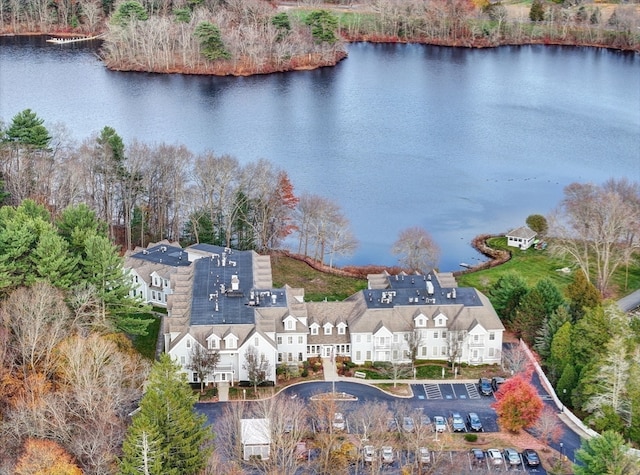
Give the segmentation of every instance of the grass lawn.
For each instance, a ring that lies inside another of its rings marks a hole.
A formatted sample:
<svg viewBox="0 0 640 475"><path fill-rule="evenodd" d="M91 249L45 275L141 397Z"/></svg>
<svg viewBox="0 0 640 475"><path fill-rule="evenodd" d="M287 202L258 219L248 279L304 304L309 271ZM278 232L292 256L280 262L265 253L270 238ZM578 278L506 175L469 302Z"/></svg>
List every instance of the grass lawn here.
<svg viewBox="0 0 640 475"><path fill-rule="evenodd" d="M155 359L156 343L160 329L161 319L157 316L149 325L147 329L147 335L143 336L139 336L137 335L132 337L132 342L137 351L147 358L153 360ZM149 318L149 314L139 315L140 319L145 319Z"/></svg>
<svg viewBox="0 0 640 475"><path fill-rule="evenodd" d="M504 264L493 268L461 275L456 278L460 287L474 287L486 294L502 275L514 271L521 275L530 287L534 286L538 281L546 277L551 279L561 291L573 281L573 274L577 266L568 259L564 260L552 257L547 250L536 250L532 248L522 251L513 247L507 247L505 237L488 239L488 243L492 248L509 250L512 254L512 258ZM640 288L640 266L636 265L628 268L628 274L625 268L618 269L614 276L613 281L615 286L613 298L621 298L636 289ZM557 270L567 267L572 271L567 274Z"/></svg>
<svg viewBox="0 0 640 475"><path fill-rule="evenodd" d="M272 256L271 261L274 287L279 288L287 284L293 288L305 288L305 301L321 301L325 299L332 301L341 301L367 287L367 280L344 277L319 272L303 262L284 256Z"/></svg>

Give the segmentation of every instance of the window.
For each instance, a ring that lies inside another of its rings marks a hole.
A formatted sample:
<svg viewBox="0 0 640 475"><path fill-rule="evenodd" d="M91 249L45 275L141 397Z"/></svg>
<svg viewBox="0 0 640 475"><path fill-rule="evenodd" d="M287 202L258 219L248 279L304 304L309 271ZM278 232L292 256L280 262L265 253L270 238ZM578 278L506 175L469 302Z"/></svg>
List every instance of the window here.
<svg viewBox="0 0 640 475"><path fill-rule="evenodd" d="M495 332L490 332L489 335L489 339L490 341L494 341L495 339Z"/></svg>
<svg viewBox="0 0 640 475"><path fill-rule="evenodd" d="M447 355L447 351L446 346L442 346L441 349L441 354L442 356L446 356Z"/></svg>
<svg viewBox="0 0 640 475"><path fill-rule="evenodd" d="M438 339L439 337L439 333L440 332L436 331L434 333L434 339Z"/></svg>
<svg viewBox="0 0 640 475"><path fill-rule="evenodd" d="M357 361L361 361L361 351L356 351L355 360Z"/></svg>
<svg viewBox="0 0 640 475"><path fill-rule="evenodd" d="M279 352L278 355L278 362L282 362L282 353Z"/></svg>
<svg viewBox="0 0 640 475"><path fill-rule="evenodd" d="M438 348L434 346L432 349L432 356L437 356L438 354Z"/></svg>
<svg viewBox="0 0 640 475"><path fill-rule="evenodd" d="M398 350L393 350L393 355L392 357L394 361L397 361L398 359Z"/></svg>
<svg viewBox="0 0 640 475"><path fill-rule="evenodd" d="M426 357L427 355L427 347L422 347L421 350L421 356Z"/></svg>
<svg viewBox="0 0 640 475"><path fill-rule="evenodd" d="M405 333L403 337L404 339L404 341L409 341L410 335L409 333Z"/></svg>
<svg viewBox="0 0 640 475"><path fill-rule="evenodd" d="M359 333L358 336L357 334L355 338L356 342L356 343L360 343L361 341L361 336Z"/></svg>
<svg viewBox="0 0 640 475"><path fill-rule="evenodd" d="M188 339L186 341L186 346L187 348L191 348L191 341L192 340Z"/></svg>
<svg viewBox="0 0 640 475"><path fill-rule="evenodd" d="M218 348L218 343L217 339L211 338L213 339L210 339L208 343L209 343L209 349L214 349Z"/></svg>
<svg viewBox="0 0 640 475"><path fill-rule="evenodd" d="M366 351L366 360L371 361L371 351L369 350L370 351Z"/></svg>
<svg viewBox="0 0 640 475"><path fill-rule="evenodd" d="M280 345L282 344L282 338L283 337L279 336L277 338L277 344Z"/></svg>
<svg viewBox="0 0 640 475"><path fill-rule="evenodd" d="M318 327L314 325L314 326L311 327L311 334L314 335L318 335Z"/></svg>
<svg viewBox="0 0 640 475"><path fill-rule="evenodd" d="M372 339L372 335L370 334L368 334L367 337L367 343L371 343Z"/></svg>
<svg viewBox="0 0 640 475"><path fill-rule="evenodd" d="M442 333L442 338L445 339L447 338L447 333L448 332L444 331Z"/></svg>
<svg viewBox="0 0 640 475"><path fill-rule="evenodd" d="M398 343L399 339L399 338L398 334L394 334L393 337L393 341L394 343Z"/></svg>
<svg viewBox="0 0 640 475"><path fill-rule="evenodd" d="M181 356L180 359L182 365L185 365L185 356Z"/></svg>
<svg viewBox="0 0 640 475"><path fill-rule="evenodd" d="M254 346L257 347L259 346L259 339L260 338L256 337L254 339Z"/></svg>
<svg viewBox="0 0 640 475"><path fill-rule="evenodd" d="M293 343L293 337L291 336L290 335L287 339L288 345L292 345Z"/></svg>
<svg viewBox="0 0 640 475"><path fill-rule="evenodd" d="M226 346L228 349L232 349L236 348L237 343L235 338L228 338L224 341L226 342Z"/></svg>
<svg viewBox="0 0 640 475"><path fill-rule="evenodd" d="M479 340L479 335L474 335L473 338L474 342L476 342L476 344Z"/></svg>
<svg viewBox="0 0 640 475"><path fill-rule="evenodd" d="M327 335L331 335L332 333L332 329L331 325L326 325L324 328L324 334Z"/></svg>
<svg viewBox="0 0 640 475"><path fill-rule="evenodd" d="M425 320L422 318L418 318L416 322L416 326L421 327L425 326Z"/></svg>
<svg viewBox="0 0 640 475"><path fill-rule="evenodd" d="M292 362L293 360L293 354L291 353L287 353L288 362Z"/></svg>
<svg viewBox="0 0 640 475"><path fill-rule="evenodd" d="M293 322L292 320L288 320L287 323L287 330L292 330L293 328Z"/></svg>
<svg viewBox="0 0 640 475"><path fill-rule="evenodd" d="M298 338L298 344L302 344L304 343L304 339L302 335L299 335Z"/></svg>
<svg viewBox="0 0 640 475"><path fill-rule="evenodd" d="M303 355L300 351L298 354L298 361L301 362L303 361Z"/></svg>
<svg viewBox="0 0 640 475"><path fill-rule="evenodd" d="M488 351L488 356L490 357L494 357L495 355L495 349L496 348L490 347Z"/></svg>
<svg viewBox="0 0 640 475"><path fill-rule="evenodd" d="M345 327L344 325L340 325L339 327L338 325L338 334L345 334Z"/></svg>
<svg viewBox="0 0 640 475"><path fill-rule="evenodd" d="M198 373L194 372L192 376L193 376L193 382L198 382Z"/></svg>

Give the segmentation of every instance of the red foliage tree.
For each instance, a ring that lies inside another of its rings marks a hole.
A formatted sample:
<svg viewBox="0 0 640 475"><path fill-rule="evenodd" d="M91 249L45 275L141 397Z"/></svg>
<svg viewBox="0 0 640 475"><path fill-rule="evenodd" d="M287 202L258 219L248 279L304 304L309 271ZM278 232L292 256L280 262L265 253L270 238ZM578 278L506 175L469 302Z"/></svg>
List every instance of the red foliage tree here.
<svg viewBox="0 0 640 475"><path fill-rule="evenodd" d="M531 427L538 421L543 407L543 403L536 390L528 380L527 376L523 374L518 374L504 382L500 388L495 394L497 401L491 406L496 410L499 425L503 428L516 433L523 429Z"/></svg>

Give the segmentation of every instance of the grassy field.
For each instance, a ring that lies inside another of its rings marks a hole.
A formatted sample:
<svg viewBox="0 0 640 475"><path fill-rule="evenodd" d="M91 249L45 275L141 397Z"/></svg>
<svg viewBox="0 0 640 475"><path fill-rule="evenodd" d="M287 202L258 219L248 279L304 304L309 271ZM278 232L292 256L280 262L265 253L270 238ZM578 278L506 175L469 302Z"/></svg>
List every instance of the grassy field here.
<svg viewBox="0 0 640 475"><path fill-rule="evenodd" d="M305 288L305 301L320 301L326 299L332 301L341 301L367 287L367 280L336 276L320 272L312 268L307 264L285 256L272 256L271 260L274 288L280 288L286 284L295 288Z"/></svg>
<svg viewBox="0 0 640 475"><path fill-rule="evenodd" d="M508 272L515 271L523 277L529 286L533 286L540 280L546 277L550 279L562 290L573 281L573 273L578 267L569 260L563 260L552 257L547 250L542 251L531 248L523 251L506 245L506 237L489 239L488 243L492 248L507 249L512 253L512 258L506 263L491 269L474 272L457 277L458 285L462 287L474 287L486 294L501 276ZM614 298L620 298L640 288L640 266L636 265L628 269L622 268L615 273L613 281L615 288L611 289ZM570 269L571 273L565 273L558 270L566 267Z"/></svg>

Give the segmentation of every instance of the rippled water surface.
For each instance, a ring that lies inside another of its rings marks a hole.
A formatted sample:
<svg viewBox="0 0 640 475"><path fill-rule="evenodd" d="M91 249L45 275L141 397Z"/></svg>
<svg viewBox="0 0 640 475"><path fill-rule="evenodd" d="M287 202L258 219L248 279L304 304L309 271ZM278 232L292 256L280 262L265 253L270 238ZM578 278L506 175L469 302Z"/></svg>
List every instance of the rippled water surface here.
<svg viewBox="0 0 640 475"><path fill-rule="evenodd" d="M389 250L400 229L419 225L431 232L442 248L441 270L456 270L461 262L474 263L479 257L468 245L474 235L487 232L503 232L523 224L528 214L549 212L561 200L563 187L574 181L601 182L611 177L627 177L640 182L640 55L585 48L531 46L473 50L413 45L349 45L349 57L334 68L246 78L185 76L109 72L99 62L91 45L50 45L37 38L19 39L0 38L0 118L7 122L19 111L31 107L48 125L63 122L79 140L112 125L125 140L184 144L196 153L208 150L234 155L243 163L265 157L288 171L298 193L307 191L330 197L341 205L361 243L356 254L340 263L395 264Z"/></svg>

